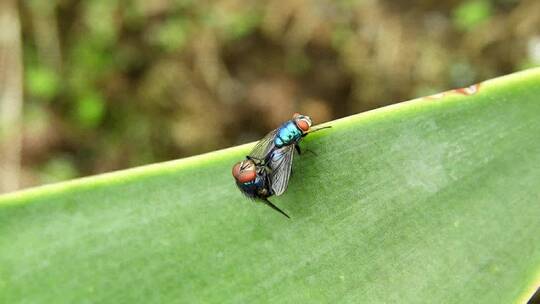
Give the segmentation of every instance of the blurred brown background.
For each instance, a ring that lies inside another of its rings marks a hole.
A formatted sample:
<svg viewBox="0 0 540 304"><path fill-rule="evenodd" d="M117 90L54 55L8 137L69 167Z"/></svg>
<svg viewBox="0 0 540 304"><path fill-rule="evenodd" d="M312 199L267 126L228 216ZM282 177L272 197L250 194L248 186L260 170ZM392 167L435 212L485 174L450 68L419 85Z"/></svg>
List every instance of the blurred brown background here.
<svg viewBox="0 0 540 304"><path fill-rule="evenodd" d="M295 0L283 1L97 0L2 0L0 6L0 166L0 192L198 154L256 140L298 111L311 115L317 123L452 88L465 86L486 79L540 65L540 0L427 0L407 1L373 0L311 1Z"/></svg>

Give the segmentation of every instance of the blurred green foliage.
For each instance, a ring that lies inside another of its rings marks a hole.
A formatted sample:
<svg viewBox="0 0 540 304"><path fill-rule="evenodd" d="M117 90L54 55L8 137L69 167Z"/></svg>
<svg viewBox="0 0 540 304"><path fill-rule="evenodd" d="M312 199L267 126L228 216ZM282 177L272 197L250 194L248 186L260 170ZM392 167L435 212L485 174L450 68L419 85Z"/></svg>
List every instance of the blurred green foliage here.
<svg viewBox="0 0 540 304"><path fill-rule="evenodd" d="M250 2L234 0L202 1L178 0L90 0L86 1L64 0L20 2L23 29L25 72L25 123L23 149L24 185L32 185L187 156L255 140L297 111L312 115L317 123L450 88L464 86L482 80L540 64L540 2L535 0L455 0L439 1L419 0L405 3L392 1L270 1Z"/></svg>
<svg viewBox="0 0 540 304"><path fill-rule="evenodd" d="M100 94L98 94L95 92L90 92L78 100L76 118L80 125L87 128L96 127L101 121L103 117L104 113L104 101Z"/></svg>
<svg viewBox="0 0 540 304"><path fill-rule="evenodd" d="M50 100L56 96L59 90L59 82L58 75L53 71L42 66L37 65L28 67L25 72L27 77L26 82L28 93L33 96L40 98L44 100Z"/></svg>
<svg viewBox="0 0 540 304"><path fill-rule="evenodd" d="M470 30L489 19L488 18L492 15L492 11L491 2L488 0L473 0L464 2L455 9L453 18L455 24L457 28L464 30Z"/></svg>

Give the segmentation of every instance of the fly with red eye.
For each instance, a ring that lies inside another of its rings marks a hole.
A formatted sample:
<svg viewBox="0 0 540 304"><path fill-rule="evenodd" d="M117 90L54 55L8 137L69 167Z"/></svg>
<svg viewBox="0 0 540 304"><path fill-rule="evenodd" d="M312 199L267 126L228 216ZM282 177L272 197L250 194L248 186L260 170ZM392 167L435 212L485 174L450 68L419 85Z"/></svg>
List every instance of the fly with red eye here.
<svg viewBox="0 0 540 304"><path fill-rule="evenodd" d="M290 217L287 214L268 200L268 197L272 196L273 194L270 184L268 169L269 168L254 160L248 159L237 163L233 167L232 174L240 191L249 198L263 202L270 207L288 218Z"/></svg>
<svg viewBox="0 0 540 304"><path fill-rule="evenodd" d="M331 126L312 128L312 121L309 116L295 113L292 119L284 123L278 128L268 133L264 138L260 140L249 154L248 157L252 159L267 160L271 158L272 152L278 149L285 148L283 149L295 148L300 155L302 153L299 144L301 139L311 133L327 128L331 128Z"/></svg>
<svg viewBox="0 0 540 304"><path fill-rule="evenodd" d="M244 162L250 161L259 169L257 177L261 179L264 175L265 181L264 185L260 182L256 191L246 185L238 186L243 193L253 193L257 191L263 191L266 198L272 195L278 196L284 193L287 188L292 166L292 162L294 154L294 150L301 154L299 143L301 139L309 134L332 126L312 128L312 121L309 116L295 113L292 119L286 122L276 129L267 134L264 138L260 140L246 158ZM248 176L253 177L247 173L240 174L240 170L235 175L235 169L238 164L233 167L233 173L238 185L239 179L242 180ZM272 204L271 207L285 215L287 215Z"/></svg>

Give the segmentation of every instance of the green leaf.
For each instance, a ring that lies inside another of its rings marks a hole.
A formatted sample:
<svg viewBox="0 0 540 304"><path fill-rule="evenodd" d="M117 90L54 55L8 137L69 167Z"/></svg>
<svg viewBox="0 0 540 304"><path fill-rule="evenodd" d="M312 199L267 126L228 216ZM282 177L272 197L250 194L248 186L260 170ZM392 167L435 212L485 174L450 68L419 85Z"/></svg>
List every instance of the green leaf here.
<svg viewBox="0 0 540 304"><path fill-rule="evenodd" d="M289 220L265 206L249 201L235 188L230 172L231 166L249 151L250 144L181 160L152 165L33 189L3 196L0 200L0 303L79 303L83 302L116 303L283 303L525 303L540 281L540 101L540 68L481 83L482 85L406 102L331 122L333 128L309 135L301 145L316 152L296 157L289 189L283 196L271 199L292 216Z"/></svg>

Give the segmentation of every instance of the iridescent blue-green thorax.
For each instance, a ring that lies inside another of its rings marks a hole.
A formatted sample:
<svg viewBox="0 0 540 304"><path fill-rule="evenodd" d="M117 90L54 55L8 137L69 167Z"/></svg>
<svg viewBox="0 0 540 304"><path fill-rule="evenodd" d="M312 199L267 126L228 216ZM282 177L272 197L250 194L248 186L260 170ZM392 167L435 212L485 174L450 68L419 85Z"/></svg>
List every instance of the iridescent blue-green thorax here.
<svg viewBox="0 0 540 304"><path fill-rule="evenodd" d="M274 140L274 145L278 148L285 146L290 145L298 141L302 136L302 131L295 125L294 121L290 120L282 125L279 129Z"/></svg>

